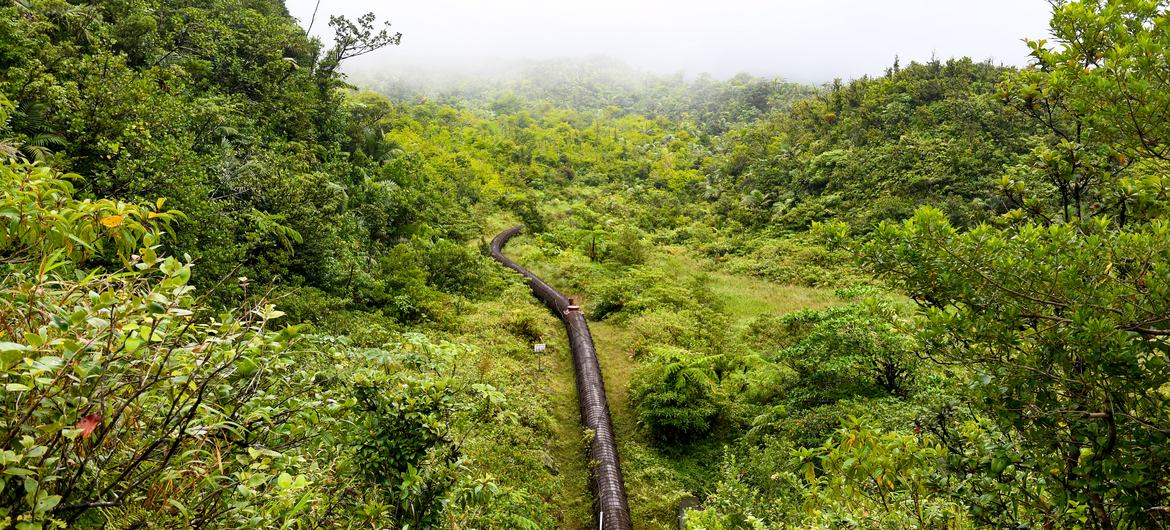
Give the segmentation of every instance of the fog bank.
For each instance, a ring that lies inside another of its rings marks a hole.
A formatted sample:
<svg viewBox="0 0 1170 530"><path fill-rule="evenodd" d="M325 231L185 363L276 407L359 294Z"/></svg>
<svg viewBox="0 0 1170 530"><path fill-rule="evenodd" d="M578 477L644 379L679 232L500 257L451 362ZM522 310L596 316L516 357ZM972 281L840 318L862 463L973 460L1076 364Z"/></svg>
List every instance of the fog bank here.
<svg viewBox="0 0 1170 530"><path fill-rule="evenodd" d="M368 0L322 1L313 31L328 41L328 14L343 14L353 17L371 10L404 34L402 45L353 60L348 69L388 69L408 65L439 70L475 70L516 61L604 55L649 72L692 76L704 72L722 79L741 72L813 83L881 74L899 55L904 62L963 56L1013 65L1025 65L1028 53L1020 39L1046 37L1050 8L1046 0L720 0L567 0L422 0L391 2ZM289 11L307 26L317 0L288 0Z"/></svg>

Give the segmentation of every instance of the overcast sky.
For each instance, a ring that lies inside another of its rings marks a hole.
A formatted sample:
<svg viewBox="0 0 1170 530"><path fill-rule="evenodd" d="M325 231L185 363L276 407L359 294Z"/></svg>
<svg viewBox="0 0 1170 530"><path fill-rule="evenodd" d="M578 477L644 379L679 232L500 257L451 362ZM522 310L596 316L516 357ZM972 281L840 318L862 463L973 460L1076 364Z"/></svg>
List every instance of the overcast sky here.
<svg viewBox="0 0 1170 530"><path fill-rule="evenodd" d="M1026 64L1026 48L1020 39L1046 37L1050 7L1045 0L483 0L322 0L313 33L326 37L328 14L343 14L353 17L371 10L404 34L402 45L364 57L352 66L429 65L434 68L475 67L489 62L605 55L651 72L696 74L704 72L723 78L740 72L812 82L882 73L898 55L904 61L963 56L1016 65ZM317 0L287 0L291 12L306 26Z"/></svg>

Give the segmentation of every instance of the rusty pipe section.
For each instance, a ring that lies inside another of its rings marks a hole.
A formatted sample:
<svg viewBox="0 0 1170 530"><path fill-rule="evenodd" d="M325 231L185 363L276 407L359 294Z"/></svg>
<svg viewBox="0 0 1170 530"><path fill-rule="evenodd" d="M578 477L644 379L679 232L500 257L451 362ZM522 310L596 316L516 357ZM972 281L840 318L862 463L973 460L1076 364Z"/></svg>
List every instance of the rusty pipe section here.
<svg viewBox="0 0 1170 530"><path fill-rule="evenodd" d="M525 228L521 225L504 230L491 241L490 250L493 258L524 276L535 296L546 304L563 322L567 331L574 360L577 392L583 426L594 433L589 445L587 458L590 471L590 479L597 517L593 527L601 526L602 530L632 530L631 518L602 377L596 352L586 320L580 311L568 311L570 300L532 273L502 254L502 247Z"/></svg>

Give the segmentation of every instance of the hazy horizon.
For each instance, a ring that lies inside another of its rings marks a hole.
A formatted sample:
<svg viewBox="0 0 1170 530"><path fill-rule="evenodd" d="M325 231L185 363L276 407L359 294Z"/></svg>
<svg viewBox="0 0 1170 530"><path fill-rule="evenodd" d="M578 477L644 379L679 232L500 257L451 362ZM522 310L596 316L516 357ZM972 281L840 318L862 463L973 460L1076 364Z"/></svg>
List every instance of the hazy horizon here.
<svg viewBox="0 0 1170 530"><path fill-rule="evenodd" d="M1046 0L987 0L983 2L906 0L867 2L855 0L795 1L726 0L719 3L679 0L537 2L532 0L500 0L489 3L464 0L384 3L371 0L322 1L312 32L329 42L328 16L335 13L355 17L370 10L404 34L402 45L357 58L347 65L351 72L400 68L440 71L483 71L487 66L565 58L608 57L649 73L697 75L705 72L721 79L743 72L810 83L880 74L899 57L903 63L966 56L976 60L1020 66L1027 63L1027 50L1021 39L1046 37L1051 8ZM317 0L288 0L289 11L307 26Z"/></svg>

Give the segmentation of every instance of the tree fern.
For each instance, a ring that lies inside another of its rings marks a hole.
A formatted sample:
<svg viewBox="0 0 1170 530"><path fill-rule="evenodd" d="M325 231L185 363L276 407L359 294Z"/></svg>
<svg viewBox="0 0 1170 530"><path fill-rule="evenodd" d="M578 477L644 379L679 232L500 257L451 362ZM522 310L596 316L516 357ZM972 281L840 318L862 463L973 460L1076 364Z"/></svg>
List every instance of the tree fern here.
<svg viewBox="0 0 1170 530"><path fill-rule="evenodd" d="M44 161L54 152L53 147L62 148L67 145L65 138L59 135L51 133L41 133L36 135L19 147L20 151L26 155L29 159L36 161Z"/></svg>
<svg viewBox="0 0 1170 530"><path fill-rule="evenodd" d="M299 232L288 226L281 223L284 221L284 216L265 213L255 209L251 209L245 216L255 224L257 233L269 235L275 237L282 247L291 252L293 249L293 243L303 243L303 238Z"/></svg>

